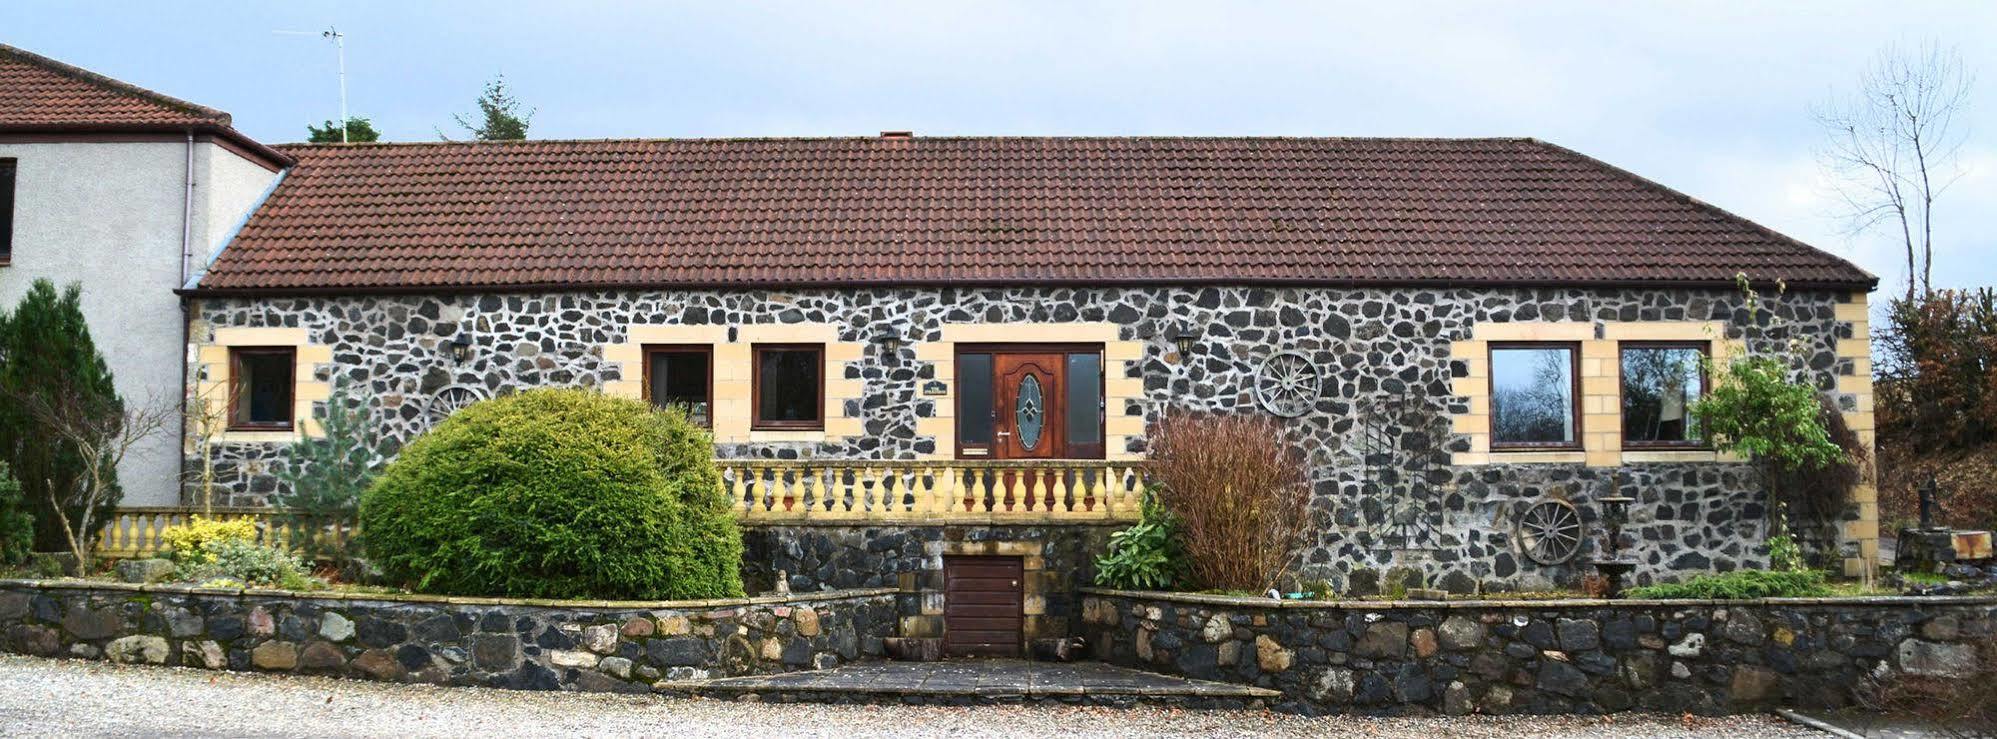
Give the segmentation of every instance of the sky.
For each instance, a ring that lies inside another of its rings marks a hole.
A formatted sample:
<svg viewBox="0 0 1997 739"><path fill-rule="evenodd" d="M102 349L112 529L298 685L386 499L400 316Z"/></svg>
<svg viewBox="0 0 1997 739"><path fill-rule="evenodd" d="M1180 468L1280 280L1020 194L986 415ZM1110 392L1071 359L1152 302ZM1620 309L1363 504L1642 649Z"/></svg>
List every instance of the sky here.
<svg viewBox="0 0 1997 739"><path fill-rule="evenodd" d="M1543 2L1529 3L1043 2L478 2L67 2L11 0L0 6L0 41L233 114L238 129L269 143L303 140L306 124L334 118L339 104L335 49L313 33L333 25L345 35L349 111L372 119L388 140L436 140L442 132L462 137L451 115L472 113L482 83L502 72L518 97L535 109L533 138L841 136L907 129L923 135L1531 136L1599 157L1844 257L1879 275L1887 295L1903 280L1902 255L1889 233L1850 234L1816 152L1825 140L1811 109L1851 90L1868 61L1890 44L1955 46L1976 75L1959 178L1937 205L1936 285L1942 287L1997 286L1997 2Z"/></svg>

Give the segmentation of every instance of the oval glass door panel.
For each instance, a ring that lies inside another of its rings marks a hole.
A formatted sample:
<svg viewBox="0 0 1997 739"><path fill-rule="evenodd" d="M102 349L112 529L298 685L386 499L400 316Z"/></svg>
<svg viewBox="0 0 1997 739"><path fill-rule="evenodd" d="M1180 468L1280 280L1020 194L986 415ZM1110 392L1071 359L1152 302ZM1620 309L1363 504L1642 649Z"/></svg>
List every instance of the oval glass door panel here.
<svg viewBox="0 0 1997 739"><path fill-rule="evenodd" d="M1028 451L1036 449L1042 436L1044 421L1044 402L1040 383L1034 375L1029 373L1021 379L1016 398L1015 419L1021 448Z"/></svg>

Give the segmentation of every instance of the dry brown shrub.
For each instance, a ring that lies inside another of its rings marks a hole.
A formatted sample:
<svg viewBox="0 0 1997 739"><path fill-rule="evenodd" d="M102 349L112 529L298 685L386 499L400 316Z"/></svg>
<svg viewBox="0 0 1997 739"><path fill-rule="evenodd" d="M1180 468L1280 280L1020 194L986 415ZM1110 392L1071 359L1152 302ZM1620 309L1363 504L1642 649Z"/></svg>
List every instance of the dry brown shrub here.
<svg viewBox="0 0 1997 739"><path fill-rule="evenodd" d="M1308 525L1309 490L1302 451L1287 442L1284 428L1267 417L1174 412L1158 423L1151 433L1147 476L1159 501L1180 520L1180 537L1190 578L1199 588L1261 592L1276 585L1291 569Z"/></svg>

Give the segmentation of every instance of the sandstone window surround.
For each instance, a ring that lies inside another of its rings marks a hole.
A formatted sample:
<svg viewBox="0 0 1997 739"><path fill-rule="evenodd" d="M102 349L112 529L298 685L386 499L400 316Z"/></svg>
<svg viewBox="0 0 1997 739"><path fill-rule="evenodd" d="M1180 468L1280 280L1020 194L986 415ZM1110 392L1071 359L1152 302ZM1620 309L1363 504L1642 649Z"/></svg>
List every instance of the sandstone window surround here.
<svg viewBox="0 0 1997 739"><path fill-rule="evenodd" d="M1142 437L1145 430L1144 416L1131 410L1143 408L1143 379L1129 376L1129 367L1142 360L1146 352L1144 341L1123 340L1119 324L1104 322L1009 322L1005 323L950 323L942 325L939 340L911 342L917 363L927 364L932 373L925 378L942 383L946 391L940 395L925 395L923 400L932 401L929 416L916 418L916 435L933 439L935 451L920 458L928 460L954 460L957 446L957 384L956 361L958 344L1099 344L1103 346L1104 457L1111 461L1142 460L1142 454L1128 451L1129 440Z"/></svg>
<svg viewBox="0 0 1997 739"><path fill-rule="evenodd" d="M1467 398L1468 412L1452 418L1452 431L1469 436L1470 450L1451 454L1454 466L1512 463L1579 463L1594 467L1615 467L1626 463L1718 461L1736 459L1709 449L1626 449L1622 438L1621 349L1625 346L1657 345L1661 342L1704 348L1717 364L1741 350L1742 342L1727 337L1727 327L1722 321L1684 322L1480 322L1473 327L1471 338L1450 343L1451 359L1465 368L1464 376L1453 378L1453 394ZM1579 420L1574 448L1550 450L1492 445L1490 349L1541 346L1552 348L1576 347Z"/></svg>
<svg viewBox="0 0 1997 739"><path fill-rule="evenodd" d="M198 400L206 404L205 414L224 428L211 439L217 442L244 443L291 443L305 437L323 437L323 429L314 410L315 404L325 402L331 395L331 383L321 378L320 368L333 360L330 345L312 343L305 328L260 328L226 327L213 329L213 338L196 348L195 394ZM235 370L237 350L289 348L294 362L291 377L292 422L289 429L234 428L232 400L236 386ZM196 437L196 433L188 435L191 443Z"/></svg>
<svg viewBox="0 0 1997 739"><path fill-rule="evenodd" d="M638 399L646 398L645 358L647 345L707 346L711 359L711 426L716 443L818 443L862 435L863 421L846 413L849 400L856 405L864 396L864 380L849 376L849 367L858 367L868 345L861 341L839 341L839 326L829 323L747 324L742 326L633 324L627 327L623 342L605 347L605 361L621 364L620 379L605 383L603 390L608 395ZM759 345L822 345L821 391L823 428L800 429L754 429L754 346Z"/></svg>

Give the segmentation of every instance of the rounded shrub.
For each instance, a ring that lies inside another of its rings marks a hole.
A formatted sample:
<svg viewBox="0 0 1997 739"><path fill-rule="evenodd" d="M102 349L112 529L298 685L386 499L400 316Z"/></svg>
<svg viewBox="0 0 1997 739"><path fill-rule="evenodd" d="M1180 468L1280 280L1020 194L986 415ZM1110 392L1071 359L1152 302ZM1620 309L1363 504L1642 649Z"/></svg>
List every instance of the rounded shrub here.
<svg viewBox="0 0 1997 739"><path fill-rule="evenodd" d="M480 402L460 411L409 444L361 498L360 527L367 557L389 578L418 591L457 595L616 599L698 599L741 596L741 535L719 483L709 436L678 412L656 410L641 401L608 397L586 390L540 389Z"/></svg>

